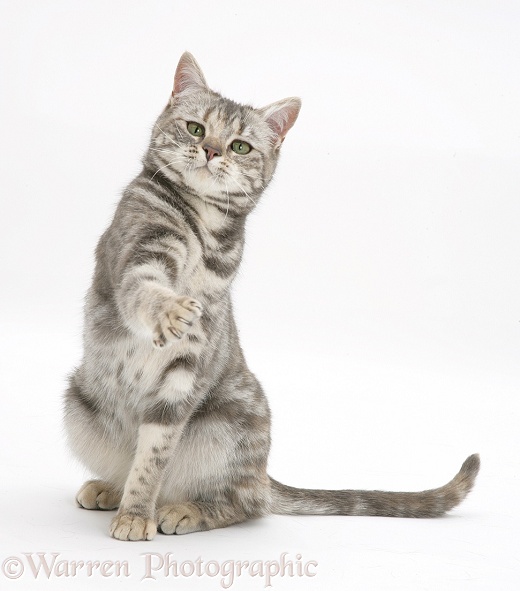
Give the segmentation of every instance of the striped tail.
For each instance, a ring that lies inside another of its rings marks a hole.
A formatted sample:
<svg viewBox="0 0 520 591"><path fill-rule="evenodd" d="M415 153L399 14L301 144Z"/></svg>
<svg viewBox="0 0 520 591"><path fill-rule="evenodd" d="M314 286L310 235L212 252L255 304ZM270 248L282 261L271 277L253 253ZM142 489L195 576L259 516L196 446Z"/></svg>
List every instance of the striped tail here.
<svg viewBox="0 0 520 591"><path fill-rule="evenodd" d="M284 485L271 478L272 513L286 515L298 515L302 514L319 515L384 516L390 517L428 518L441 516L456 506L465 498L472 488L480 467L480 460L477 453L466 459L457 475L447 484L439 488L418 492L396 492L349 490L320 490L296 488Z"/></svg>

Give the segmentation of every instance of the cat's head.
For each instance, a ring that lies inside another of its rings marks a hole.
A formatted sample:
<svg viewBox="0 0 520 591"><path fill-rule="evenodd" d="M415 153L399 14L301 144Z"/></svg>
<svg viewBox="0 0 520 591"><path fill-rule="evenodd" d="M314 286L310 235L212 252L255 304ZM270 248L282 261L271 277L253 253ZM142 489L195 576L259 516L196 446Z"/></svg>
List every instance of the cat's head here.
<svg viewBox="0 0 520 591"><path fill-rule="evenodd" d="M258 197L272 178L282 142L298 116L301 104L298 98L288 98L259 109L236 103L209 89L199 66L191 54L185 52L179 61L174 80L174 87L170 101L154 126L151 144L146 160L153 170L160 170L166 176L185 187L205 201L225 207L231 205L235 210L247 212L253 207Z"/></svg>

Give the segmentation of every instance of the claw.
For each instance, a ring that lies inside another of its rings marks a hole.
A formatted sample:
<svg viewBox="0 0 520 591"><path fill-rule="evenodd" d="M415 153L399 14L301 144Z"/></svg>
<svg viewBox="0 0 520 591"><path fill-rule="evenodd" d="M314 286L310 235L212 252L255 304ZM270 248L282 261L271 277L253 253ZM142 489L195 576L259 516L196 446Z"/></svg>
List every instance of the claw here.
<svg viewBox="0 0 520 591"><path fill-rule="evenodd" d="M168 327L168 329L176 338L181 339L182 337L182 333L181 333L177 330L172 327Z"/></svg>
<svg viewBox="0 0 520 591"><path fill-rule="evenodd" d="M192 326L193 324L193 323L181 317L177 317L177 320L189 326Z"/></svg>

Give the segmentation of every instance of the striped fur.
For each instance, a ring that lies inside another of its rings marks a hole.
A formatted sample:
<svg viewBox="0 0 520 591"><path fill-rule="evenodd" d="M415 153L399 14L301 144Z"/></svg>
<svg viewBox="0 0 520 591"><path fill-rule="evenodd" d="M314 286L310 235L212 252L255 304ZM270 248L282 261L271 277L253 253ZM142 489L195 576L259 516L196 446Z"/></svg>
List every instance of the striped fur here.
<svg viewBox="0 0 520 591"><path fill-rule="evenodd" d="M274 174L282 141L297 118L300 100L292 97L260 109L234 103L211 91L191 54L183 54L176 71L173 94L154 127L141 174L126 188L111 224L98 243L93 282L86 299L83 361L72 375L65 397L65 426L72 451L100 480L87 481L77 494L77 504L88 509L118 509L110 530L114 537L124 540L151 539L159 528L163 533L185 533L221 527L271 513L300 513L409 516L427 517L442 514L460 502L471 488L479 466L476 455L467 460L458 476L443 488L421 493L396 493L349 491L318 491L290 488L270 479L266 471L270 442L270 412L262 388L245 363L233 316L230 288L242 258L245 220ZM247 142L252 148L248 154L238 154L231 149L234 141ZM205 131L201 136L189 132L191 121Z"/></svg>

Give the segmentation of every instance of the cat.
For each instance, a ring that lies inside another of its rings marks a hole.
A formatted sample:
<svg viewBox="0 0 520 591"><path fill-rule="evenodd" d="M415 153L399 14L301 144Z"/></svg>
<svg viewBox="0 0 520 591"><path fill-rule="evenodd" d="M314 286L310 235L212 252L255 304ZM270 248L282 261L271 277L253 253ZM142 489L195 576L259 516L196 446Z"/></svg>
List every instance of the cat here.
<svg viewBox="0 0 520 591"><path fill-rule="evenodd" d="M282 485L266 473L270 439L270 410L261 386L246 365L233 316L230 287L242 257L245 221L272 178L284 138L297 119L301 104L299 98L288 98L259 109L235 103L210 90L193 55L184 52L176 69L172 96L154 126L141 173L126 187L111 224L98 242L93 283L86 297L83 360L70 377L64 400L64 421L70 449L99 479L86 482L75 497L78 505L86 509L118 510L111 522L110 535L121 540L151 540L158 530L165 534L181 534L223 527L270 514L371 515L405 517L438 517L461 502L472 488L479 468L479 456L471 455L453 480L443 487L422 492L342 491L308 490Z"/></svg>

